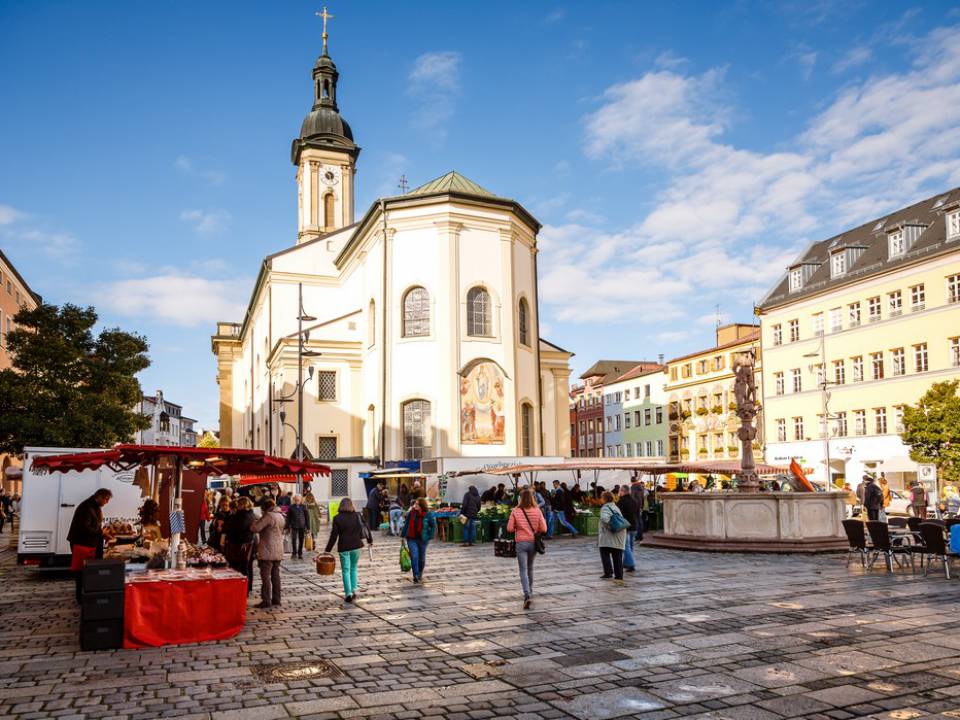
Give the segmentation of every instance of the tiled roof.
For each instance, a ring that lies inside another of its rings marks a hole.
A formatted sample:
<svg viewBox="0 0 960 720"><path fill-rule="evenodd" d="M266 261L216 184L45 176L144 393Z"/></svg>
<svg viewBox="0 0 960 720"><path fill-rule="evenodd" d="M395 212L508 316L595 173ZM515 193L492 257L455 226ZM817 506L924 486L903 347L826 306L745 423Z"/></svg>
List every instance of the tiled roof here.
<svg viewBox="0 0 960 720"><path fill-rule="evenodd" d="M414 189L407 193L404 197L428 195L443 193L456 193L491 198L497 198L497 196L454 170L444 175Z"/></svg>
<svg viewBox="0 0 960 720"><path fill-rule="evenodd" d="M657 363L652 361L638 360L599 360L581 375L579 379L585 379L589 377L603 376L602 384L607 384L616 381L620 376L641 364L656 365Z"/></svg>
<svg viewBox="0 0 960 720"><path fill-rule="evenodd" d="M648 363L644 362L639 364L635 367L623 375L617 378L616 382L629 380L633 379L657 372L662 372L666 369L666 365L661 365L657 363Z"/></svg>
<svg viewBox="0 0 960 720"><path fill-rule="evenodd" d="M730 342L704 349L669 360L668 363L672 363L684 360L707 353L727 349L731 347L756 341L761 337L759 327L757 330Z"/></svg>
<svg viewBox="0 0 960 720"><path fill-rule="evenodd" d="M803 264L817 266L816 270L804 281L802 290L789 292L789 272L785 274L758 306L762 309L768 309L835 288L861 281L867 278L922 260L960 250L960 240L947 241L944 210L953 206L960 200L960 188L953 188L901 209L877 218L827 239L813 243L791 267ZM887 232L903 225L922 225L923 229L904 255L889 258ZM850 246L864 247L863 251L841 277L831 278L830 251Z"/></svg>

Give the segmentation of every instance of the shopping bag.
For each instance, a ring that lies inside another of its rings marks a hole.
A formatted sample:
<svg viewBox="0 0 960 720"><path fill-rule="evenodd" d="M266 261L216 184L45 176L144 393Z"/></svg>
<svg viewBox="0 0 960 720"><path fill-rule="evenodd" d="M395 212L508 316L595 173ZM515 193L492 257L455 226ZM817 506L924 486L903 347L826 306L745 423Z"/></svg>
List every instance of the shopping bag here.
<svg viewBox="0 0 960 720"><path fill-rule="evenodd" d="M307 534L304 541L304 546L307 551L313 551L314 547L314 541L312 535Z"/></svg>
<svg viewBox="0 0 960 720"><path fill-rule="evenodd" d="M400 550L400 566L401 572L407 572L411 570L412 564L409 551L405 543L402 543Z"/></svg>

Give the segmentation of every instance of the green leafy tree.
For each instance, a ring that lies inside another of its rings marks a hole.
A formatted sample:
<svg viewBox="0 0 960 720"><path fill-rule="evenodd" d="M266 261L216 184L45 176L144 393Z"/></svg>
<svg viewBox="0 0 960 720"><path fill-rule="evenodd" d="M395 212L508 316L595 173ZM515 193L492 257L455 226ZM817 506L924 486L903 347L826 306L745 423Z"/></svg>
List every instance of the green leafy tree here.
<svg viewBox="0 0 960 720"><path fill-rule="evenodd" d="M7 334L7 346L12 356L13 368L0 371L0 451L20 455L25 446L80 447L109 447L117 442L128 441L136 431L149 426L149 420L134 410L142 395L136 374L149 366L146 338L114 328L103 329L95 338L93 330L98 317L93 307L82 308L69 304L59 307L44 303L34 309L23 309L14 317L18 328Z"/></svg>
<svg viewBox="0 0 960 720"><path fill-rule="evenodd" d="M211 431L205 431L197 444L198 447L207 448L219 448L220 444L218 439Z"/></svg>
<svg viewBox="0 0 960 720"><path fill-rule="evenodd" d="M936 464L940 480L953 483L960 482L960 397L957 392L960 381L934 383L915 406L905 406L903 417L904 431L901 435L904 442L911 447L910 456L915 462Z"/></svg>

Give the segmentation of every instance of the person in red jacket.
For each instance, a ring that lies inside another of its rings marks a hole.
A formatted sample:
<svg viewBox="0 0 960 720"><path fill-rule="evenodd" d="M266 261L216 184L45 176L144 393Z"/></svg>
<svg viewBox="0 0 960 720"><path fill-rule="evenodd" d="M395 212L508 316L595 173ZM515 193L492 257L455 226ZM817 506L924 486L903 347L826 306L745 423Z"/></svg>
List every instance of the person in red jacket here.
<svg viewBox="0 0 960 720"><path fill-rule="evenodd" d="M207 545L207 524L212 520L211 509L212 494L209 490L205 492L204 497L201 503L200 514L199 532L200 542Z"/></svg>
<svg viewBox="0 0 960 720"><path fill-rule="evenodd" d="M514 533L516 546L520 578L524 596L523 609L530 609L534 578L533 567L536 554L535 543L535 534L544 534L547 530L546 521L537 504L533 491L527 487L521 491L519 506L512 510L508 521L507 530Z"/></svg>

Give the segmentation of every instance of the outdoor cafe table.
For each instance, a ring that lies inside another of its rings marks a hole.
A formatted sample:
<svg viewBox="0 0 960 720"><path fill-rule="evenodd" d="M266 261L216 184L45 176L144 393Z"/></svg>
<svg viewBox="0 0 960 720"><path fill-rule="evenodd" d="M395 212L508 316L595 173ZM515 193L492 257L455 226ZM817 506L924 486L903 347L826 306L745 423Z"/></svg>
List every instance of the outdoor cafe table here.
<svg viewBox="0 0 960 720"><path fill-rule="evenodd" d="M229 569L149 570L138 573L129 573L126 579L124 605L124 648L141 648L221 640L236 636L244 626L247 597L247 578L241 574Z"/></svg>

